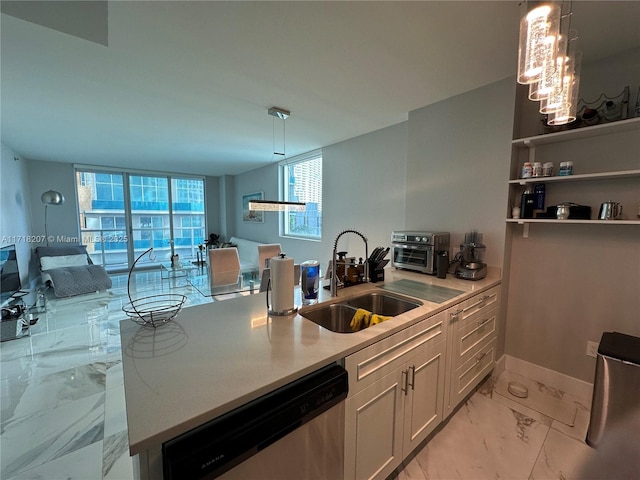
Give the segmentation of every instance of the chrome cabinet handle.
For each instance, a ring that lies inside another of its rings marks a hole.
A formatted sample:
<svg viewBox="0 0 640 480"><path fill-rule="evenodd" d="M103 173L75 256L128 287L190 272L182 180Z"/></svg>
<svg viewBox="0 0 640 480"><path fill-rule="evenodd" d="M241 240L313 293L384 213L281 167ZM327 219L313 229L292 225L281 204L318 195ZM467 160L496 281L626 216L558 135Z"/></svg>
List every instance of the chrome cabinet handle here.
<svg viewBox="0 0 640 480"><path fill-rule="evenodd" d="M403 378L402 382L404 383L404 387L401 386L401 391L404 392L405 396L408 394L408 374L407 370L403 370L402 372Z"/></svg>
<svg viewBox="0 0 640 480"><path fill-rule="evenodd" d="M450 315L452 320L457 319L458 315L464 311L460 309L455 312L451 312Z"/></svg>
<svg viewBox="0 0 640 480"><path fill-rule="evenodd" d="M411 378L411 382L407 384L410 386L412 390L414 390L415 382L415 366L412 366L408 368L410 369L412 373ZM408 374L407 377L408 379Z"/></svg>
<svg viewBox="0 0 640 480"><path fill-rule="evenodd" d="M483 304L488 300L495 296L495 294L491 295L486 295L473 304L463 309L465 310L462 311L467 311L474 308L479 307L477 308L482 308L486 305Z"/></svg>
<svg viewBox="0 0 640 480"><path fill-rule="evenodd" d="M480 320L477 322L477 326L479 326L479 327L484 325L490 321L490 318L486 318L482 320Z"/></svg>
<svg viewBox="0 0 640 480"><path fill-rule="evenodd" d="M483 352L483 353L479 355L475 358L476 362L476 364L480 363L480 362L487 354L487 352Z"/></svg>

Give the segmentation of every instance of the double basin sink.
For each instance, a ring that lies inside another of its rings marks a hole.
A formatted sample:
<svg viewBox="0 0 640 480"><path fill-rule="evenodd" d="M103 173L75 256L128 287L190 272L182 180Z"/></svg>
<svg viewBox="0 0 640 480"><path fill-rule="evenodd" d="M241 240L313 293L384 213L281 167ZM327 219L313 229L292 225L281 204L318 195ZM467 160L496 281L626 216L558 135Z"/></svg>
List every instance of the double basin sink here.
<svg viewBox="0 0 640 480"><path fill-rule="evenodd" d="M300 312L301 316L331 331L338 333L354 333L350 325L353 318L358 309L363 309L378 315L393 317L423 305L421 302L385 292L369 292L364 294L338 302L319 307L306 312Z"/></svg>

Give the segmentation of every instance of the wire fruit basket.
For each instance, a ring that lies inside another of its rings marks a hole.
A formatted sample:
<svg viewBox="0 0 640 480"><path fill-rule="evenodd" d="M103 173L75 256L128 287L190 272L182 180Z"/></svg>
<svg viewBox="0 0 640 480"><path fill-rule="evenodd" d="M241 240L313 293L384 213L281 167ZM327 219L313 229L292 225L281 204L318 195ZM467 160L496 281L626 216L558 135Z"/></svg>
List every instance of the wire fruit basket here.
<svg viewBox="0 0 640 480"><path fill-rule="evenodd" d="M122 310L129 316L131 320L142 326L151 326L155 328L164 324L176 317L181 310L186 300L186 296L178 294L160 294L141 297L134 300L131 295L131 276L137 262L145 255L154 249L150 248L138 257L130 269L128 278L127 289L130 302L122 307Z"/></svg>

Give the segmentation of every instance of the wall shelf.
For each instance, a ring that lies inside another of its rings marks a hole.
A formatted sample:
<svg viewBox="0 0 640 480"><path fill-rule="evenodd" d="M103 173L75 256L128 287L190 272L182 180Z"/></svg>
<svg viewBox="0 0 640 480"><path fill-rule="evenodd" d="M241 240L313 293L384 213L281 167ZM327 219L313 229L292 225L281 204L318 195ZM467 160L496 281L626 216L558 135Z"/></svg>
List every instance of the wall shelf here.
<svg viewBox="0 0 640 480"><path fill-rule="evenodd" d="M518 187L535 184L545 184L554 185L553 191L557 197L564 191L578 192L575 188L568 188L569 184L589 182L589 185L579 189L579 194L584 204L597 204L600 200L596 199L615 193L617 199L622 195L622 201L633 211L637 211L637 182L604 183L608 180L640 179L640 163L636 153L624 153L623 161L615 162L616 170L593 172L606 167L602 162L597 162L589 143L576 142L568 147L573 154L577 166L592 172L566 176L559 176L520 178L508 180L511 205L516 204ZM521 157L519 153L528 149L528 160L533 163L536 159L536 147L542 145L551 146L575 140L589 140L595 137L601 137L599 144L608 145L613 149L622 139L610 135L625 133L626 145L632 145L629 135L640 133L640 116L629 119L525 138L513 139L512 146L511 172L518 174ZM600 220L561 220L550 218L542 219L519 219L507 218L507 225L512 224L523 225L523 238L528 238L530 224L619 225L640 225L640 219ZM550 150L548 146L545 150L546 156L542 160L553 159L555 152L562 151L566 157L567 148Z"/></svg>
<svg viewBox="0 0 640 480"><path fill-rule="evenodd" d="M616 220L574 220L568 219L564 220L554 219L516 219L510 218L505 220L510 223L525 224L537 223L558 224L583 224L616 225L640 225L640 220L628 220L624 219Z"/></svg>
<svg viewBox="0 0 640 480"><path fill-rule="evenodd" d="M634 130L640 130L640 117L637 117L624 120L568 130L552 133L523 138L513 139L512 144L518 147L534 147L540 145L550 144L587 138L603 135L607 135Z"/></svg>
<svg viewBox="0 0 640 480"><path fill-rule="evenodd" d="M516 219L510 218L505 220L507 223L523 225L522 238L529 238L529 230L531 224L570 224L579 225L577 224L586 225L606 225L610 226L615 225L640 225L640 220L573 220L569 219L565 220L553 219Z"/></svg>
<svg viewBox="0 0 640 480"><path fill-rule="evenodd" d="M562 176L534 177L511 180L510 179L509 184L517 184L522 185L538 183L554 183L578 181L603 180L640 177L640 169L634 169L636 170L613 171L598 173L580 174L576 175Z"/></svg>

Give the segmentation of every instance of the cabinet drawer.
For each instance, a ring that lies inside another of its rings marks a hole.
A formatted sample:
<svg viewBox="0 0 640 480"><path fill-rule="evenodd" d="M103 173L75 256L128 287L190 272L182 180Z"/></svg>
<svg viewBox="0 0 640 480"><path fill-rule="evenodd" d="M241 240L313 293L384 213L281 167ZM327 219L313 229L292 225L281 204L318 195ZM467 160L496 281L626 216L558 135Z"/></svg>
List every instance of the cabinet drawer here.
<svg viewBox="0 0 640 480"><path fill-rule="evenodd" d="M493 368L495 364L497 338L494 338L485 345L471 358L457 369L455 371L453 375L449 403L450 408L453 408L461 402L467 394L473 390L478 384Z"/></svg>
<svg viewBox="0 0 640 480"><path fill-rule="evenodd" d="M465 324L466 321L473 321L473 316L480 314L483 310L485 311L499 306L501 288L500 286L496 286L469 299L460 303L457 307L453 307L451 314L452 321L461 324Z"/></svg>
<svg viewBox="0 0 640 480"><path fill-rule="evenodd" d="M457 368L468 360L475 352L481 343L486 343L488 338L496 335L496 329L498 309L491 309L489 310L480 310L465 320L463 324L456 325L454 334L453 359L454 368Z"/></svg>
<svg viewBox="0 0 640 480"><path fill-rule="evenodd" d="M349 356L345 360L345 366L349 375L349 394L359 391L376 381L400 366L406 361L407 355L416 353L421 349L430 348L445 340L445 326L446 312L441 312L418 323L379 342Z"/></svg>

